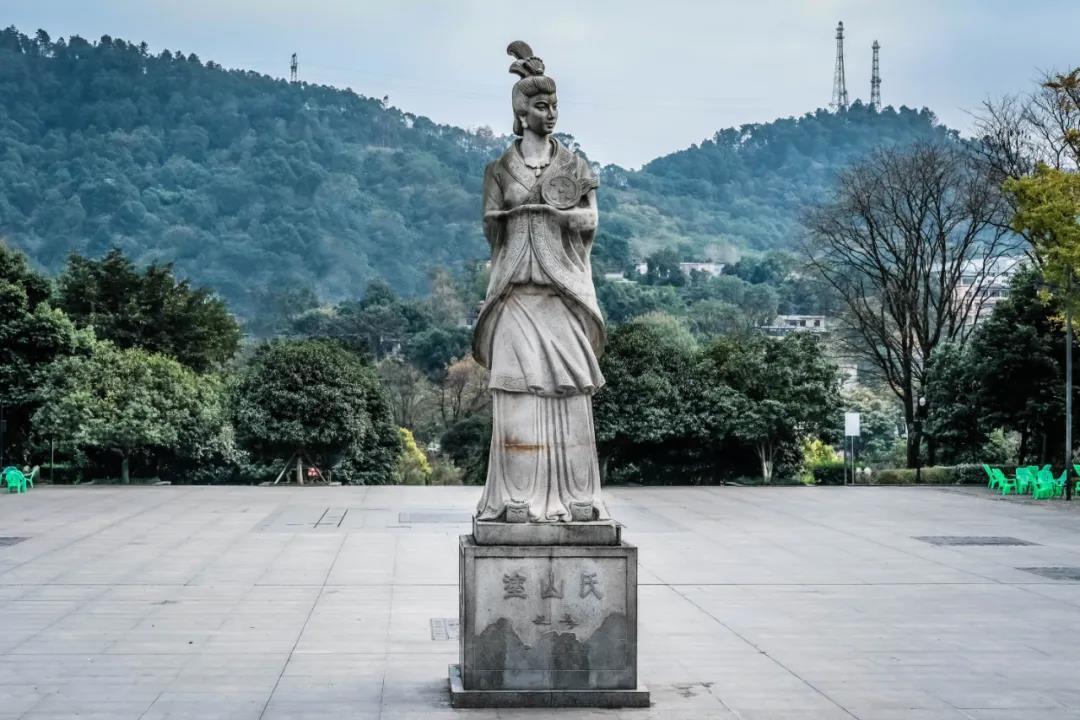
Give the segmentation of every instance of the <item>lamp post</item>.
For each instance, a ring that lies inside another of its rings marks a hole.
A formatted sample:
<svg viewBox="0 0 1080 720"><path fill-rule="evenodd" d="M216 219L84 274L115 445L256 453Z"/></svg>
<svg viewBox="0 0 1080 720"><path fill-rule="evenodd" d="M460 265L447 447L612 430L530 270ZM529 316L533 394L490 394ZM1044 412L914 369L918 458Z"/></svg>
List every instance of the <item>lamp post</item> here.
<svg viewBox="0 0 1080 720"><path fill-rule="evenodd" d="M1067 276L1066 305L1065 390L1065 468L1066 480L1064 488L1064 498L1067 502L1072 499L1072 486L1068 479L1069 475L1068 471L1072 468L1072 350L1073 337L1071 293L1071 270Z"/></svg>
<svg viewBox="0 0 1080 720"><path fill-rule="evenodd" d="M915 413L914 423L917 442L915 450L916 462L916 484L921 484L921 469L922 461L921 456L922 434L922 429L926 404L926 397L920 395L917 401L917 405Z"/></svg>

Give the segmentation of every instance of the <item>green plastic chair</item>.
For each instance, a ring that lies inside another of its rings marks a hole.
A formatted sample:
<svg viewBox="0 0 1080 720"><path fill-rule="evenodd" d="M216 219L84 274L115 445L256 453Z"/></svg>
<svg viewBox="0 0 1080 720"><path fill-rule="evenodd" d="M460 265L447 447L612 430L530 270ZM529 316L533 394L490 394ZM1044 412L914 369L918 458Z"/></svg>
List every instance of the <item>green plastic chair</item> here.
<svg viewBox="0 0 1080 720"><path fill-rule="evenodd" d="M1051 499L1062 496L1064 492L1064 487L1067 477L1067 471L1063 471L1061 475L1055 478L1050 470L1040 470L1036 486L1033 492L1033 498L1038 499Z"/></svg>
<svg viewBox="0 0 1080 720"><path fill-rule="evenodd" d="M995 473L998 477L998 485L1002 496L1012 493L1019 493L1018 486L1018 480L1015 478L1009 478L1001 471L995 468Z"/></svg>
<svg viewBox="0 0 1080 720"><path fill-rule="evenodd" d="M34 486L34 481L40 473L40 466L34 466L30 471L29 475L26 475L26 480L28 488L32 489Z"/></svg>
<svg viewBox="0 0 1080 720"><path fill-rule="evenodd" d="M27 479L15 466L9 466L0 471L0 482L6 483L8 493L25 493L27 490Z"/></svg>
<svg viewBox="0 0 1080 720"><path fill-rule="evenodd" d="M988 489L993 490L1000 490L1003 481L1006 479L1003 473L1000 469L995 467L993 468L983 463L983 467L988 476Z"/></svg>
<svg viewBox="0 0 1080 720"><path fill-rule="evenodd" d="M1036 471L1029 467L1018 467L1015 472L1017 483L1017 494L1027 494L1033 491L1037 478Z"/></svg>

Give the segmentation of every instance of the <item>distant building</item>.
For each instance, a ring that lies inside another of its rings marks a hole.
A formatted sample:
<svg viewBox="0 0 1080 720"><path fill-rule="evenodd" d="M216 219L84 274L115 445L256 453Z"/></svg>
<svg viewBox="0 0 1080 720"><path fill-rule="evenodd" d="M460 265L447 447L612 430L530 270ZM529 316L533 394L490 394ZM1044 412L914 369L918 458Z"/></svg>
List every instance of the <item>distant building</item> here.
<svg viewBox="0 0 1080 720"><path fill-rule="evenodd" d="M470 329L474 329L484 302L479 302L468 312L466 316L458 321L457 326L461 328Z"/></svg>
<svg viewBox="0 0 1080 720"><path fill-rule="evenodd" d="M707 262L680 262L679 267L682 273L689 277L694 271L706 274L713 277L721 275L725 266L725 263ZM648 274L648 262L641 262L634 267L638 275L644 275Z"/></svg>
<svg viewBox="0 0 1080 720"><path fill-rule="evenodd" d="M714 277L722 274L725 264L712 262L681 262L679 265L681 271L688 276L693 272L700 272Z"/></svg>
<svg viewBox="0 0 1080 720"><path fill-rule="evenodd" d="M971 305L970 321L982 321L991 315L996 304L1010 295L1010 286L1012 277L1023 265L1024 257L998 257L988 267L983 260L973 260L963 269L954 292L954 302L958 304L966 303L973 293L978 293L978 298Z"/></svg>
<svg viewBox="0 0 1080 720"><path fill-rule="evenodd" d="M828 318L822 315L778 315L773 322L760 328L764 334L774 336L781 336L796 332L802 332L823 333L827 332Z"/></svg>
<svg viewBox="0 0 1080 720"><path fill-rule="evenodd" d="M604 273L602 278L606 281L613 282L633 282L625 277L624 273L620 272L613 272L611 273Z"/></svg>

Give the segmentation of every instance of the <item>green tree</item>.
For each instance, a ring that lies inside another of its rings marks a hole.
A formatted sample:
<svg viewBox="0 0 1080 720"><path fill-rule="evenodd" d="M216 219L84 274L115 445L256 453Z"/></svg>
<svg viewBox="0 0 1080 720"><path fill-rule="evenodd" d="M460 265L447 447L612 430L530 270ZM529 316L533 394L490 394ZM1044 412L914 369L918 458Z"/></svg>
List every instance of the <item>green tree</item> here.
<svg viewBox="0 0 1080 720"><path fill-rule="evenodd" d="M701 434L696 413L694 376L696 344L685 328L674 322L663 322L656 318L633 321L615 328L610 334L601 367L607 384L594 399L594 420L602 474L608 477L643 479L654 481L658 478L634 477L635 470L649 465L656 473L667 473L681 462L701 459L682 451L694 449Z"/></svg>
<svg viewBox="0 0 1080 720"><path fill-rule="evenodd" d="M240 339L239 325L222 301L205 288L192 288L187 280L177 280L170 265L151 265L140 272L120 250L114 249L97 261L72 254L58 280L58 304L78 325L93 327L97 336L122 348L138 347L153 353L167 354L199 372L222 366L237 353Z"/></svg>
<svg viewBox="0 0 1080 720"><path fill-rule="evenodd" d="M843 390L843 405L845 410L860 413L860 433L858 449L859 458L868 463L878 465L888 462L898 439L902 438L903 420L902 409L896 398L889 392L860 385Z"/></svg>
<svg viewBox="0 0 1080 720"><path fill-rule="evenodd" d="M981 368L973 353L957 343L945 343L937 348L927 368L926 400L929 408L925 429L927 438L936 444L939 456L955 462L981 462L979 452L987 440L990 429L986 407L979 401L990 399L981 397L978 385ZM992 353L997 357L1000 350L995 348Z"/></svg>
<svg viewBox="0 0 1080 720"><path fill-rule="evenodd" d="M484 408L452 422L443 434L441 440L441 448L452 460L455 466L462 470L463 480L466 484L481 485L485 483L488 469L489 452L492 430L492 421L490 405Z"/></svg>
<svg viewBox="0 0 1080 720"><path fill-rule="evenodd" d="M654 287L630 281L609 281L597 280L596 285L598 301L607 321L612 324L619 324L651 312L661 312L672 315L679 315L685 313L685 305L675 288L666 286Z"/></svg>
<svg viewBox="0 0 1080 720"><path fill-rule="evenodd" d="M369 484L389 482L400 450L399 433L374 369L355 353L335 342L323 340L272 341L259 347L249 365L240 371L232 389L231 414L238 442L258 459L282 462L298 450L319 463L332 466L348 483Z"/></svg>
<svg viewBox="0 0 1080 720"><path fill-rule="evenodd" d="M657 251L647 257L647 272L644 279L648 285L666 285L679 287L685 285L687 280L679 264L681 259L676 249L666 248Z"/></svg>
<svg viewBox="0 0 1080 720"><path fill-rule="evenodd" d="M244 323L244 329L248 334L258 338L269 338L286 336L290 333L297 318L304 313L319 306L318 297L310 287L303 285L276 287L272 285L252 294L256 297L250 304L254 309L248 321Z"/></svg>
<svg viewBox="0 0 1080 720"><path fill-rule="evenodd" d="M730 423L722 430L754 448L760 464L763 482L771 483L776 457L786 449L798 449L808 437L829 437L835 434L839 421L839 377L835 366L827 360L817 339L807 334L795 333L779 340L758 336L718 339L704 351L701 381L708 386L729 388L728 402L731 406Z"/></svg>
<svg viewBox="0 0 1080 720"><path fill-rule="evenodd" d="M0 414L6 426L0 451L4 458L18 457L24 461L28 460L31 417L38 403L40 390L46 379L52 362L60 358L89 351L92 334L77 331L65 314L50 305L51 285L48 279L28 267L24 256L0 242L0 408Z"/></svg>
<svg viewBox="0 0 1080 720"><path fill-rule="evenodd" d="M463 327L432 327L412 335L406 343L405 354L410 363L424 372L429 379L435 381L444 376L449 366L457 359L463 357L471 352L471 330Z"/></svg>
<svg viewBox="0 0 1080 720"><path fill-rule="evenodd" d="M964 352L948 354L935 362L928 391L941 408L929 407L928 430L942 434L948 450L958 458L977 459L987 436L995 427L1020 434L1019 460L1035 459L1041 463L1060 456L1063 450L1064 400L1061 390L1064 385L1064 334L1060 318L1062 307L1060 298L1045 295L1041 275L1036 269L1026 268L1017 272L1011 280L1009 297L996 305L990 317L978 326ZM1080 408L1080 403L1074 402L1074 413Z"/></svg>
<svg viewBox="0 0 1080 720"><path fill-rule="evenodd" d="M432 468L425 454L418 446L412 433L407 428L400 428L401 451L394 469L393 478L396 483L410 485L425 485L430 484Z"/></svg>
<svg viewBox="0 0 1080 720"><path fill-rule="evenodd" d="M443 429L440 424L440 394L433 384L420 370L398 358L386 358L378 363L377 370L383 387L387 395L395 424L408 429L416 435L425 440L436 439Z"/></svg>
<svg viewBox="0 0 1080 720"><path fill-rule="evenodd" d="M1080 264L1080 175L1039 164L1032 175L1020 178L1011 178L1005 181L1005 189L1015 197L1016 210L1012 223L1014 229L1029 238L1046 276L1064 294L1075 281L1075 271Z"/></svg>
<svg viewBox="0 0 1080 720"><path fill-rule="evenodd" d="M40 391L41 404L33 416L34 430L42 437L57 438L64 445L81 450L92 449L116 453L120 459L121 482L129 483L131 457L138 452L153 454L191 451L199 446L206 447L222 432L221 389L215 378L199 375L171 358L135 348L120 349L107 342L96 342L89 356L73 356L59 359L52 367Z"/></svg>

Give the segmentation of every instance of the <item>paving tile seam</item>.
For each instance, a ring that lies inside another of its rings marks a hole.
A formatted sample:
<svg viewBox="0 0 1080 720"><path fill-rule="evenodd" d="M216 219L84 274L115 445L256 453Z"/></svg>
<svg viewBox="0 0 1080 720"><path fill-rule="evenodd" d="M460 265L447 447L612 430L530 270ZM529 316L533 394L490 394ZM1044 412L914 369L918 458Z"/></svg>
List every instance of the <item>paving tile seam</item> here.
<svg viewBox="0 0 1080 720"><path fill-rule="evenodd" d="M326 582L333 570L347 541L347 535L342 537L334 557L328 567L324 578L322 587L314 599L303 624L300 629L285 661L276 679L273 687L268 695L259 715L259 720L263 719L297 648L326 588Z"/></svg>
<svg viewBox="0 0 1080 720"><path fill-rule="evenodd" d="M6 653L16 653L19 647L23 646L35 639L43 633L67 619L67 615L58 615L57 618L47 624L6 651ZM108 588L106 587L100 591L86 598L81 599L72 611L74 613L84 609L91 601L95 601L109 592Z"/></svg>
<svg viewBox="0 0 1080 720"><path fill-rule="evenodd" d="M184 547L195 538L201 536L206 529L219 523L218 518L212 517L195 529L178 542L174 540L162 545L158 554L139 565L128 570L127 574L136 573L145 568L152 568L160 565L162 555L167 555L175 552L176 547ZM219 557L231 550L238 538L248 533L244 532L232 540L228 546L210 556L215 558ZM208 564L214 560L209 560L203 565L203 569Z"/></svg>
<svg viewBox="0 0 1080 720"><path fill-rule="evenodd" d="M862 720L847 708L811 682L797 673L773 655L763 649L748 638L720 619L675 587L668 585L671 591L683 598L685 601L736 637L745 644L756 652L767 658L776 665L849 716L857 720Z"/></svg>
<svg viewBox="0 0 1080 720"><path fill-rule="evenodd" d="M976 572L959 568L929 556L919 554L910 550L888 544L879 540L808 518L804 515L770 506L769 511L794 518L804 523L843 535L905 555L946 568L952 571L977 577L989 584L1003 584L995 579ZM760 510L762 506L745 498L735 498L735 501L745 504ZM961 558L966 556L957 553Z"/></svg>
<svg viewBox="0 0 1080 720"><path fill-rule="evenodd" d="M50 554L64 550L71 546L82 542L121 523L131 520L147 512L151 512L169 504L175 504L177 498L166 496L163 501L153 506L139 508L132 512L90 532L72 539L61 545L49 549L0 572L0 577L10 572ZM196 492L194 487L181 495L181 499Z"/></svg>
<svg viewBox="0 0 1080 720"><path fill-rule="evenodd" d="M190 586L192 579L196 577L203 572L214 563L224 557L240 542L245 538L250 535L252 528L248 526L241 531L235 533L227 548L208 553L209 557L189 578L183 585ZM211 523L217 523L216 518Z"/></svg>
<svg viewBox="0 0 1080 720"><path fill-rule="evenodd" d="M383 667L379 686L378 711L378 719L382 719L385 703L385 692L387 671L389 667L389 663L391 640L391 633L395 592L395 587L391 584L390 593L390 599L387 605L385 648ZM398 569L399 549L400 541L399 536L394 536L393 550L394 554L391 577L396 577Z"/></svg>

